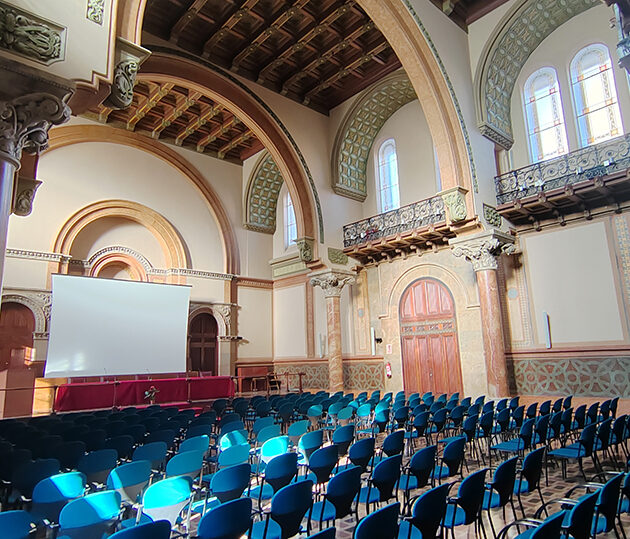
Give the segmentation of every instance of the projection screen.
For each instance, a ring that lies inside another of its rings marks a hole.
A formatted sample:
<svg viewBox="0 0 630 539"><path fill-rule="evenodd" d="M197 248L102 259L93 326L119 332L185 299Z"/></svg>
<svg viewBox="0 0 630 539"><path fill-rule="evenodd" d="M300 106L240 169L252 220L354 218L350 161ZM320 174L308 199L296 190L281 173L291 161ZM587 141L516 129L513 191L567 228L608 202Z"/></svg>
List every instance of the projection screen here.
<svg viewBox="0 0 630 539"><path fill-rule="evenodd" d="M52 276L52 306L49 343L44 377L73 377L171 373L186 372L186 346L190 291L188 286L159 284L56 274Z"/></svg>

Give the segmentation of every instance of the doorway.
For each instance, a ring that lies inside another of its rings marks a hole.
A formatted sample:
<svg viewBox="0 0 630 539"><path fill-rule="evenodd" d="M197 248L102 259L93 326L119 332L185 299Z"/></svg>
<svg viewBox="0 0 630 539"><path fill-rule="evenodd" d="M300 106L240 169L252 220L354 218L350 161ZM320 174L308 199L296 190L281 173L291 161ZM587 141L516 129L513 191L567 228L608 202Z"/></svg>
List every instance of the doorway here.
<svg viewBox="0 0 630 539"><path fill-rule="evenodd" d="M218 325L216 319L210 313L200 313L193 318L189 324L188 355L188 370L202 372L205 374L214 376L218 374L218 343L217 339L218 333Z"/></svg>
<svg viewBox="0 0 630 539"><path fill-rule="evenodd" d="M431 391L435 394L462 392L462 380L458 344L454 300L448 288L438 280L430 278L422 278L411 283L403 293L399 304L401 343L404 387L407 394L415 392L423 393Z"/></svg>

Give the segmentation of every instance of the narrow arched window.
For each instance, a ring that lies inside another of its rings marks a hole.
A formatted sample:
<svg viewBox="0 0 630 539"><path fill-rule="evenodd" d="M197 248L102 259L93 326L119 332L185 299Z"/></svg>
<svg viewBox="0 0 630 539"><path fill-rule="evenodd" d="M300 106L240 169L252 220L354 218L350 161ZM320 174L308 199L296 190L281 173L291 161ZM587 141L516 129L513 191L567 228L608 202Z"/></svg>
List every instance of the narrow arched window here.
<svg viewBox="0 0 630 539"><path fill-rule="evenodd" d="M395 141L391 138L382 143L378 151L377 166L378 197L379 211L386 212L400 207L400 201L398 171Z"/></svg>
<svg viewBox="0 0 630 539"><path fill-rule="evenodd" d="M527 125L528 137L531 160L535 162L555 157L566 153L568 149L567 139L559 85L556 71L550 67L544 67L532 73L525 83L524 90L524 106Z"/></svg>
<svg viewBox="0 0 630 539"><path fill-rule="evenodd" d="M284 226L285 248L287 248L294 243L297 238L297 224L292 200L289 193L287 192L284 198Z"/></svg>
<svg viewBox="0 0 630 539"><path fill-rule="evenodd" d="M580 142L582 147L609 139L622 134L623 130L610 54L607 47L602 44L592 44L579 51L572 60L570 68Z"/></svg>

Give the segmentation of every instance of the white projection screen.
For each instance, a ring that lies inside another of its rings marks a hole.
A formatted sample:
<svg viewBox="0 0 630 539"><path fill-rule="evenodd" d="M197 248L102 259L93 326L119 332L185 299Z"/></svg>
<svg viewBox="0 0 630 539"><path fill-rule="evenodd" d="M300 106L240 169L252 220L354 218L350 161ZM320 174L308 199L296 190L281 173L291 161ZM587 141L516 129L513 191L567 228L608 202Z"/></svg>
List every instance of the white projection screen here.
<svg viewBox="0 0 630 539"><path fill-rule="evenodd" d="M190 287L182 286L56 274L52 276L52 306L49 343L44 377L74 377L172 373L186 372L186 348Z"/></svg>

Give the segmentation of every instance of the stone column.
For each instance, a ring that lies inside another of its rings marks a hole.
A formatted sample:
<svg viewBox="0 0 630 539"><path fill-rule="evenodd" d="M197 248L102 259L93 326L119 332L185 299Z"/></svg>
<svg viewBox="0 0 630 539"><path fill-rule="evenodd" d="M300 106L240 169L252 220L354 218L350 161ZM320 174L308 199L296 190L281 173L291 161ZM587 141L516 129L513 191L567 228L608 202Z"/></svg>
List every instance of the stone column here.
<svg viewBox="0 0 630 539"><path fill-rule="evenodd" d="M19 168L23 149L29 153L38 153L46 148L48 143L48 131L52 125L64 124L70 117L70 110L65 103L65 98L71 94L72 90L65 81L52 77L46 78L39 72L3 58L0 62L0 292L1 294L9 215L14 209L15 179L16 173ZM24 197L20 197L18 213L26 213L24 206Z"/></svg>
<svg viewBox="0 0 630 539"><path fill-rule="evenodd" d="M342 346L340 311L340 297L343 287L354 282L354 273L340 270L325 270L312 274L310 282L312 286L318 286L322 288L326 297L327 319L327 337L329 380L329 392L343 391L344 387L343 377Z"/></svg>
<svg viewBox="0 0 630 539"><path fill-rule="evenodd" d="M450 240L454 256L465 257L473 266L476 276L479 292L482 323L482 335L484 347L487 376L488 392L491 397L506 397L510 395L503 329L503 323L497 276L498 262L497 256L503 253L508 253L514 252L513 237L496 230Z"/></svg>

